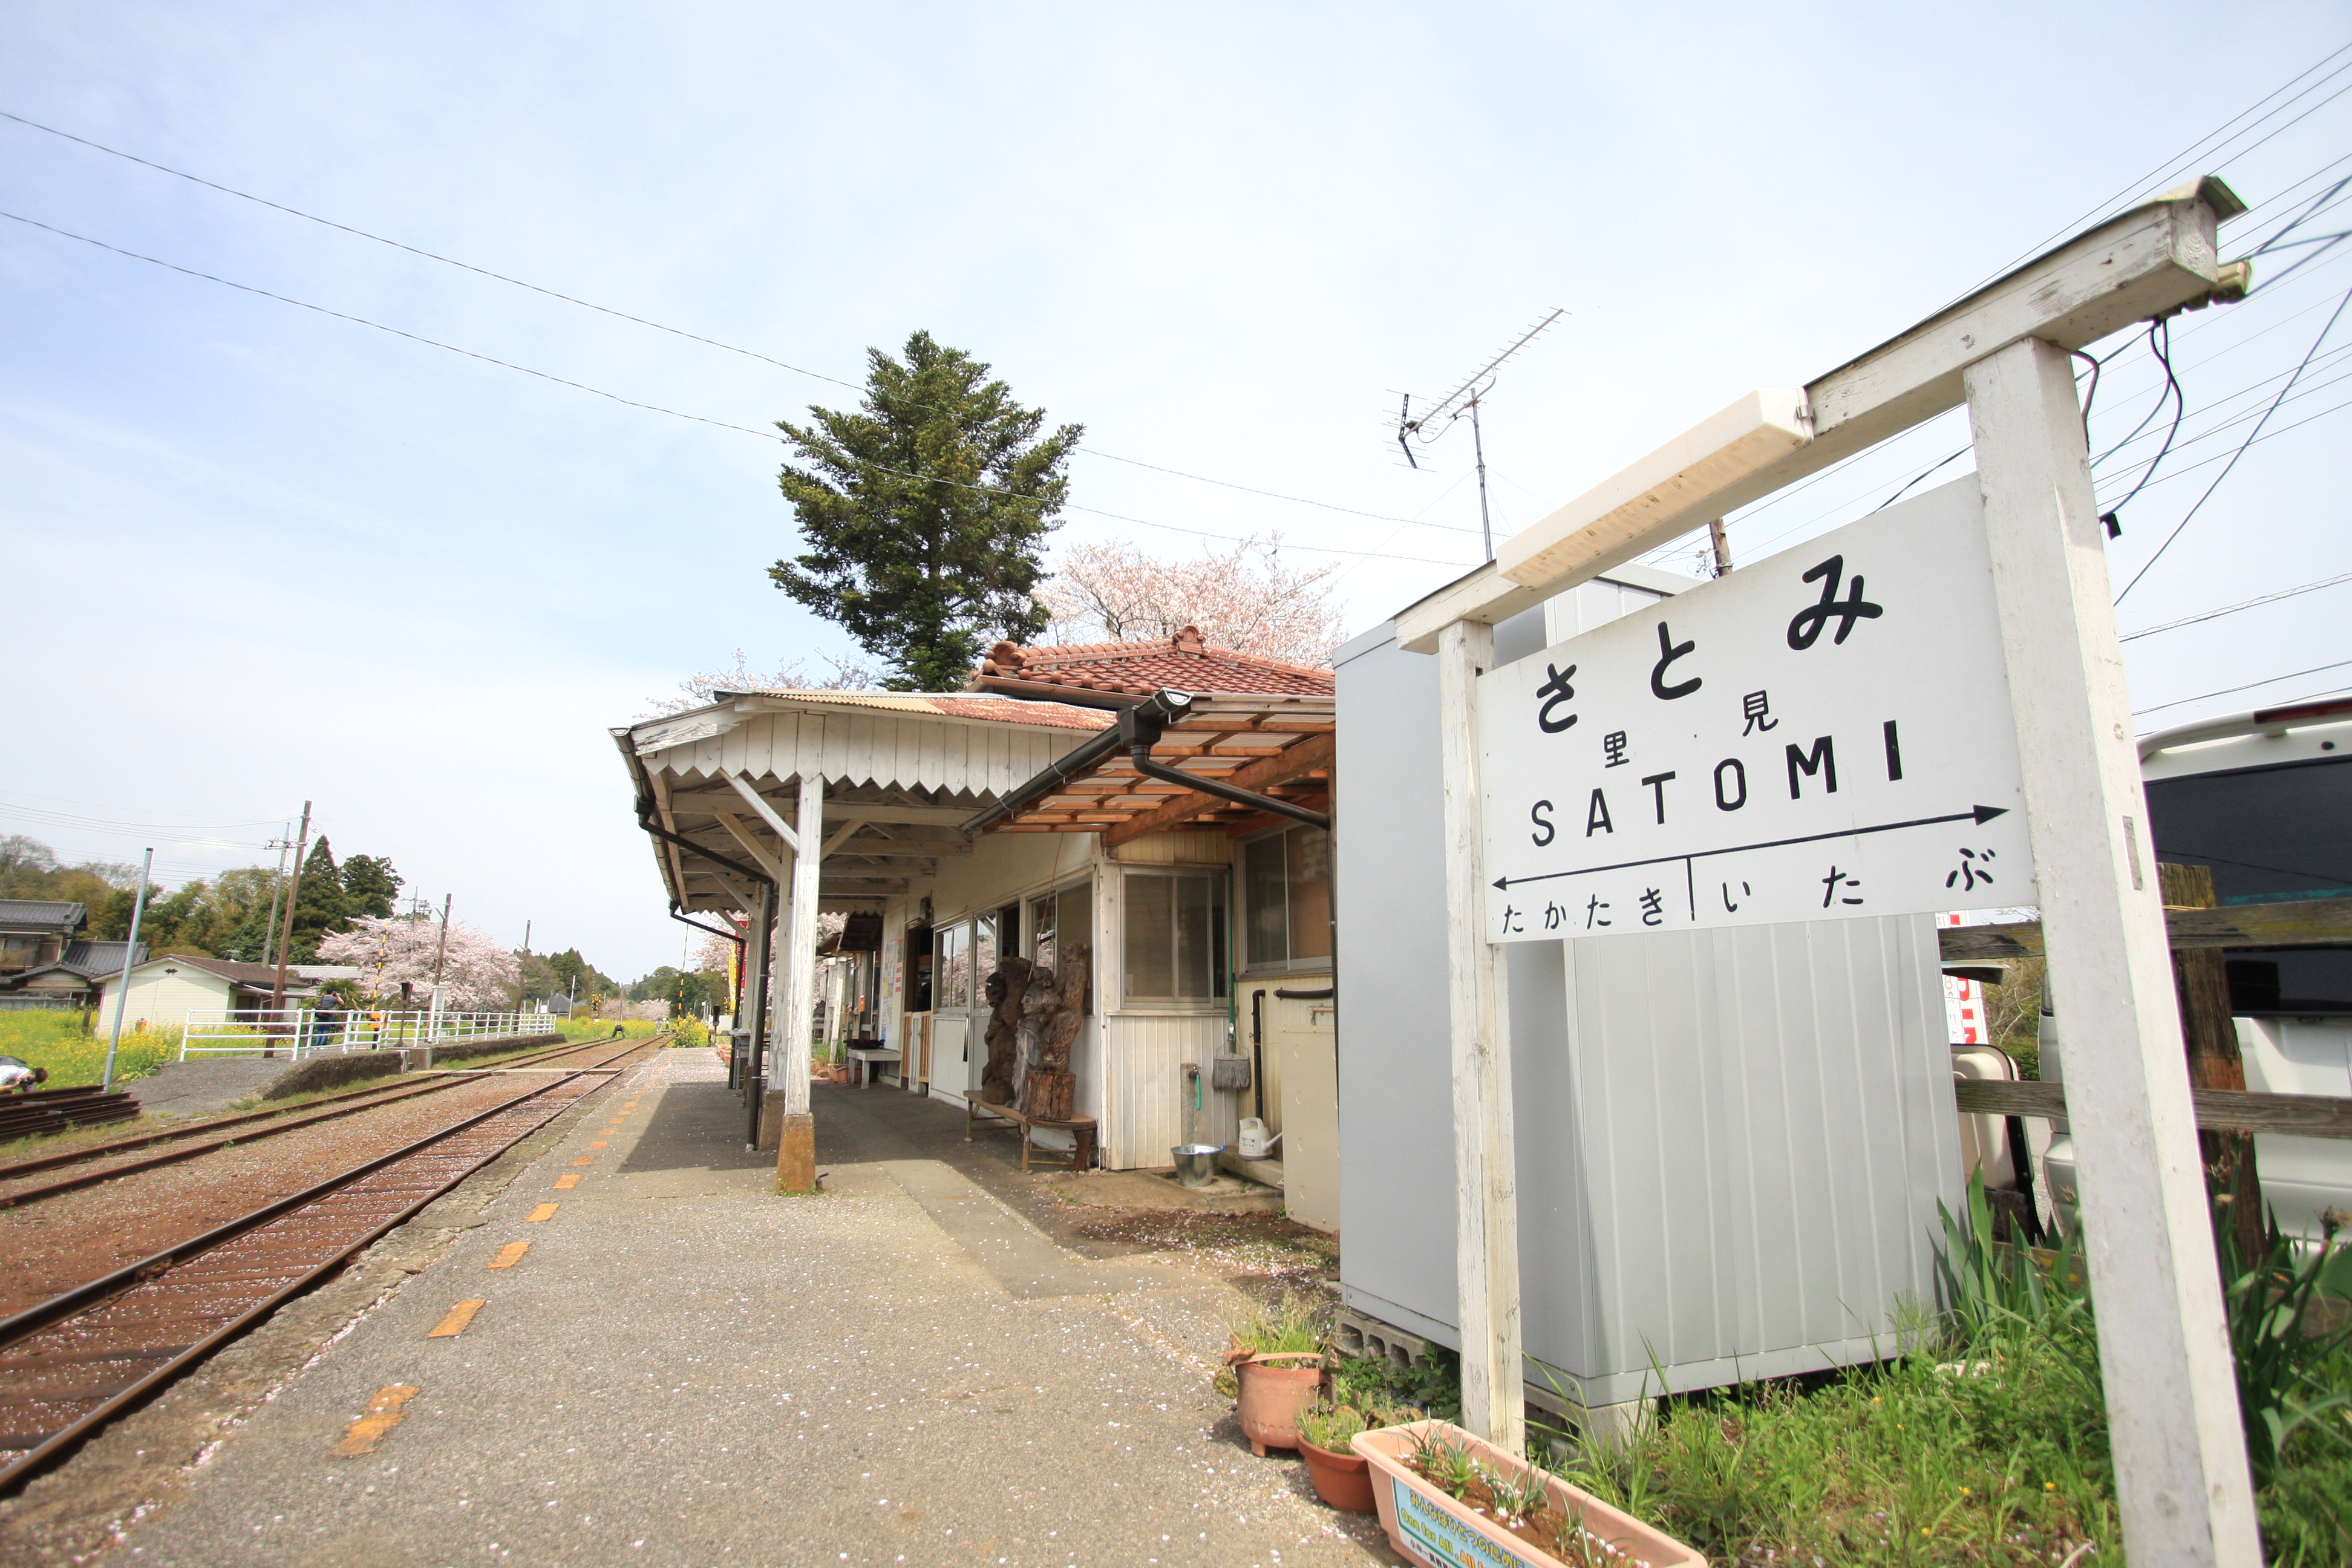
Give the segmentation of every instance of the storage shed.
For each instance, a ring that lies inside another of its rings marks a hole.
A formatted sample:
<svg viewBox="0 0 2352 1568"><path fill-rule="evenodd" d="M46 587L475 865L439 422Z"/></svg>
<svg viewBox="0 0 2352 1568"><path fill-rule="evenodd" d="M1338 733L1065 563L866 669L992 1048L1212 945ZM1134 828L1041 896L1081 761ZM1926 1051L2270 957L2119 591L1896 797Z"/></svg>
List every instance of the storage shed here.
<svg viewBox="0 0 2352 1568"><path fill-rule="evenodd" d="M1932 1300L1937 1202L1955 1203L1960 1163L1934 919L1922 915L1511 944L1504 951L1516 1131L1522 1323L1530 1402L1561 1410L1617 1405L1646 1395L1853 1363L1892 1352L1905 1300ZM1436 661L1398 648L1391 623L1360 637L1339 652L1336 820L1342 1204L1350 1220L1340 1266L1343 1300L1361 1329L1457 1347L1455 1234ZM1496 626L1497 663L1536 652L1696 584L1662 572L1623 565Z"/></svg>

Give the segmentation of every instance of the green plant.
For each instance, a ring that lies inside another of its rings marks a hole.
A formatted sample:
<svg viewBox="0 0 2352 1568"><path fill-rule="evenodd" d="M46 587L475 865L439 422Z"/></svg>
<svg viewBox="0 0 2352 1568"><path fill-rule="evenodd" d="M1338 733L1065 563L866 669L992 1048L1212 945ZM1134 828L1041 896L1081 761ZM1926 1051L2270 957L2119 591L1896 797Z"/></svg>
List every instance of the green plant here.
<svg viewBox="0 0 2352 1568"><path fill-rule="evenodd" d="M1522 1522L1530 1521L1551 1506L1550 1473L1530 1461L1517 1468L1477 1466L1479 1476L1486 1489L1496 1512L1508 1521Z"/></svg>
<svg viewBox="0 0 2352 1568"><path fill-rule="evenodd" d="M1336 1407L1319 1406L1311 1408L1301 1415L1299 1432L1308 1443L1326 1451L1344 1454L1349 1452L1349 1439L1378 1423L1368 1421L1363 1414L1343 1404Z"/></svg>
<svg viewBox="0 0 2352 1568"><path fill-rule="evenodd" d="M2352 1455L2341 1421L2323 1421L2328 1412L2352 1406L2352 1388L2327 1385L2316 1373L2340 1361L2352 1335L2352 1321L2320 1328L2314 1307L2322 1299L2323 1284L2337 1249L2334 1239L2341 1222L2332 1209L2326 1218L2321 1246L2310 1250L2282 1231L2273 1211L2265 1224L2265 1256L2249 1268L2237 1260L2232 1227L2217 1216L2214 1228L2222 1261L2228 1323L2251 1466L2258 1487L2273 1483L2293 1436L2307 1428Z"/></svg>
<svg viewBox="0 0 2352 1568"><path fill-rule="evenodd" d="M1457 1361L1453 1352L1433 1346L1418 1361L1401 1367L1379 1355L1340 1353L1335 1360L1335 1380L1340 1401L1364 1407L1412 1407L1445 1421L1457 1418L1461 1410Z"/></svg>
<svg viewBox="0 0 2352 1568"><path fill-rule="evenodd" d="M1327 1331L1328 1310L1315 1299L1286 1290L1277 1304L1246 1302L1227 1316L1226 1323L1237 1347L1255 1354L1297 1353L1319 1350Z"/></svg>

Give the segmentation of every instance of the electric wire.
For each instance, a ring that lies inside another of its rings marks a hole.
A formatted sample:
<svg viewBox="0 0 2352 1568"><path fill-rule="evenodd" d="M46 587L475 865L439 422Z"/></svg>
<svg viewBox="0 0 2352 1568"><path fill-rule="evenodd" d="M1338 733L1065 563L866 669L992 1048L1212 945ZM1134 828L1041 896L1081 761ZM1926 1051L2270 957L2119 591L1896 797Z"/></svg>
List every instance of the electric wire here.
<svg viewBox="0 0 2352 1568"><path fill-rule="evenodd" d="M2128 642L2209 621L2352 582L2352 571L2336 576L2262 595L2252 599L2149 627L2120 637L2119 642Z"/></svg>
<svg viewBox="0 0 2352 1568"><path fill-rule="evenodd" d="M2135 718L2170 708L2252 689L2258 687L2352 665L2352 658L2305 669L2291 672L2187 698L2177 700L2132 711ZM2315 696L2329 695L2324 692L2312 694Z"/></svg>
<svg viewBox="0 0 2352 1568"><path fill-rule="evenodd" d="M750 349L601 304L299 209L91 140L1 109L1 118L147 168L314 224L569 304L859 393L866 387ZM1081 444L1078 449L1090 455L1198 482L1339 513L1391 522L1419 522L1425 526L1477 533L1475 529L1376 513L1220 479L1118 455Z"/></svg>
<svg viewBox="0 0 2352 1568"><path fill-rule="evenodd" d="M2206 502L2234 468L2238 461L2260 436L2272 413L2283 403L2352 300L2352 290L2347 291L2291 375L2212 483L2116 597L2118 604L2135 588L2194 520Z"/></svg>
<svg viewBox="0 0 2352 1568"><path fill-rule="evenodd" d="M400 338L595 395L624 405L785 444L782 436L632 398L565 377L457 346L361 317L155 258L11 212L0 211L0 216L132 259L383 332ZM1065 501L1065 510L1134 524L1235 542L1255 542L1256 535L1240 535L1167 524ZM863 467L890 476L990 494L1028 499L1000 487L899 470L879 463L863 462ZM1283 547L1306 552L1357 556L1377 552L1319 545L1288 544ZM1472 563L1385 553L1381 558L1460 569Z"/></svg>

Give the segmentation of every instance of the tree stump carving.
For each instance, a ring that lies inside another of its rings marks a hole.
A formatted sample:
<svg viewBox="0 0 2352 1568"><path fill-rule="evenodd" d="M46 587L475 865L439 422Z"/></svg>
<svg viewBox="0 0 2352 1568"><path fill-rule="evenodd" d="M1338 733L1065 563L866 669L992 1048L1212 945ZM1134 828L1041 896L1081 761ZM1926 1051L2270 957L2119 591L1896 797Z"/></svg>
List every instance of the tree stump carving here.
<svg viewBox="0 0 2352 1568"><path fill-rule="evenodd" d="M1074 943L1064 949L1057 970L1038 969L1032 973L1020 1012L1020 1032L1023 1044L1017 1106L1024 1115L1045 1121L1070 1121L1074 1116L1075 1075L1069 1071L1069 1054L1085 1021L1089 954L1086 945Z"/></svg>
<svg viewBox="0 0 2352 1568"><path fill-rule="evenodd" d="M985 981L985 996L991 1009L983 1037L987 1054L979 1097L984 1103L1003 1105L1013 1102L1018 1058L1018 1032L1025 998L1034 980L1032 961L1016 955L1004 957Z"/></svg>

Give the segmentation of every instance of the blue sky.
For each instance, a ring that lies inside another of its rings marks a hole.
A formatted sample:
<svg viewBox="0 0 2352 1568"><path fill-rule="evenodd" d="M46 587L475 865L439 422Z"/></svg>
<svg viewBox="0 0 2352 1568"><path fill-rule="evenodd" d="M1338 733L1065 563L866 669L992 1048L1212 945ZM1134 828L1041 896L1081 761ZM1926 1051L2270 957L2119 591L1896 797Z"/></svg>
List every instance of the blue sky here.
<svg viewBox="0 0 2352 1568"><path fill-rule="evenodd" d="M1436 395L1554 305L1571 312L1504 374L1486 426L1498 531L1524 525L1753 385L1799 385L2176 169L2220 170L2258 211L2224 233L2236 255L2352 167L2352 37L2340 5L2252 5L2222 27L2189 5L1736 6L78 5L26 1L0 16L0 109L372 232L845 379L918 327L992 361L1024 399L1089 427L1065 539L1121 538L1179 555L1216 536L1280 533L1302 562L1342 561L1350 624L1369 626L1478 558L1466 431L1406 469L1388 437L1399 391ZM642 410L0 220L0 420L16 738L0 763L0 826L82 856L133 859L152 830L67 823L183 825L158 850L170 879L256 858L266 822L314 797L337 849L374 851L507 941L571 946L630 976L678 953L608 734L689 671L846 649L763 575L793 544L771 439ZM418 258L0 121L0 209L646 403L758 430L847 390ZM2342 479L2350 319L2120 614L2126 633L2352 571ZM2126 645L2147 727L2352 686L2352 668L2182 700L2350 658L2347 584ZM2176 322L2184 437L2263 408L2352 283L2351 242L2244 303ZM1948 418L1731 525L1743 563L1848 521L1966 438ZM2127 578L2218 476L2251 419L2180 447L2126 513L2112 564ZM2137 345L2109 367L2094 417L2099 447L2127 435L2162 378ZM1293 504L1133 466L1122 458L1328 504Z"/></svg>

